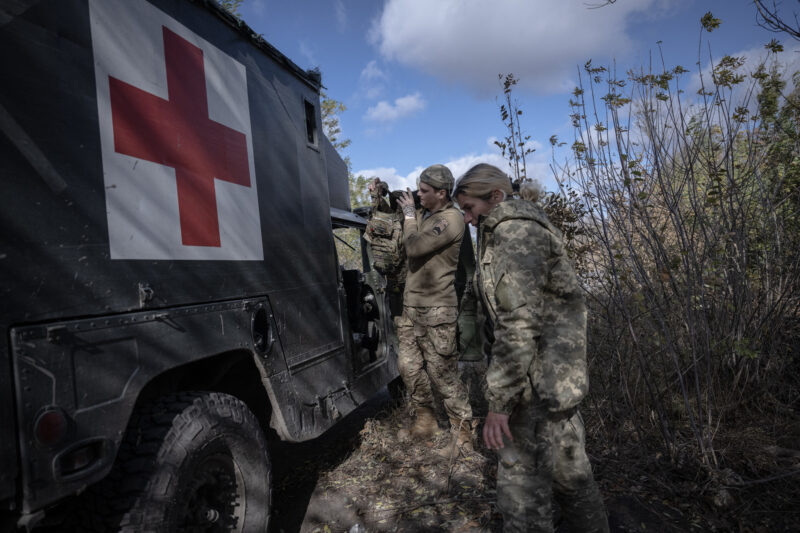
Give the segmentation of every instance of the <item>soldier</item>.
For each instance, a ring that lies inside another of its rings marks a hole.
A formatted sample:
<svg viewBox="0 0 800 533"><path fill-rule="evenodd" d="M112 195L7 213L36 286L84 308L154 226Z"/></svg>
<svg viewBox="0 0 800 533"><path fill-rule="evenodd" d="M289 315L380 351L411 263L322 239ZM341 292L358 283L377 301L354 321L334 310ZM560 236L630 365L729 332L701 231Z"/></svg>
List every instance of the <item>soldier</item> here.
<svg viewBox="0 0 800 533"><path fill-rule="evenodd" d="M418 195L422 209L415 209L414 200L409 190L401 194L398 201L404 215L403 230L403 244L407 260L406 284L403 297L403 315L396 321L399 341L398 363L401 375L410 395L410 402L417 415L409 433L415 437L424 438L432 436L438 430L433 408L433 387L442 397L457 447L462 451L472 451L472 413L465 387L458 375L456 327L458 303L454 284L461 243L465 228L460 212L453 206L450 195L454 181L451 171L444 165L432 165L420 174ZM440 456L451 452L449 447L441 451Z"/></svg>
<svg viewBox="0 0 800 533"><path fill-rule="evenodd" d="M484 306L494 339L486 377L489 408L483 431L484 442L488 448L497 450L501 458L497 478L497 505L504 517L504 532L528 531L553 532L551 501L553 495L561 506L563 519L576 531L608 532L608 524L603 501L594 479L586 451L583 421L576 408L588 390L586 351L586 308L576 276L564 249L561 235L535 203L539 191L532 189L523 190L524 199L513 199L510 179L493 165L479 164L467 171L456 184L454 195L466 222L478 227L478 253L475 285Z"/></svg>
<svg viewBox="0 0 800 533"><path fill-rule="evenodd" d="M402 289L405 279L405 255L402 243L402 212L394 199L387 202L388 185L377 177L372 177L368 186L371 203L371 211L364 238L371 246L373 258L373 267L386 277L390 288L390 293L400 287L400 292L398 296L402 296Z"/></svg>

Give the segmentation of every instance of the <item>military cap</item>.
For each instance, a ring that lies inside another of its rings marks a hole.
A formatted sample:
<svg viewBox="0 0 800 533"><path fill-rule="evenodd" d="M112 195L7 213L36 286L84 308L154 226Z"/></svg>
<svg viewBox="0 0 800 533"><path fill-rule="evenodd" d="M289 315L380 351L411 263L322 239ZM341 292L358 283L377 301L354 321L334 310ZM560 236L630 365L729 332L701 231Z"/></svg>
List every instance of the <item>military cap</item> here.
<svg viewBox="0 0 800 533"><path fill-rule="evenodd" d="M452 192L454 181L452 173L446 166L439 164L435 164L425 169L420 175L419 182L427 184L437 189L442 189L447 190L448 194Z"/></svg>

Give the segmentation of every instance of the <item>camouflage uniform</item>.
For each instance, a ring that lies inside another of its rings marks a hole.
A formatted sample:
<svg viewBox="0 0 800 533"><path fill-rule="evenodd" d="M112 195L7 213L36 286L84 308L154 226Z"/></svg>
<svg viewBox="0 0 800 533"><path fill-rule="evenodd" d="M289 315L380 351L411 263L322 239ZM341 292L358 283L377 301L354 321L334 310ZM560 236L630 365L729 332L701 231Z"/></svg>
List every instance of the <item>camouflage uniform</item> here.
<svg viewBox="0 0 800 533"><path fill-rule="evenodd" d="M403 284L405 276L405 255L402 243L402 212L396 209L392 209L384 197L388 191L388 185L384 182L379 182L374 190L370 192L371 206L371 213L364 236L365 240L371 245L373 260L373 266L391 282Z"/></svg>
<svg viewBox="0 0 800 533"><path fill-rule="evenodd" d="M411 406L431 409L433 405L432 385L442 397L445 409L452 423L466 420L471 425L472 412L465 387L458 374L456 324L458 312L456 292L454 284L460 249L465 227L461 213L449 202L435 213L418 208L414 219L405 218L403 228L403 243L407 259L407 270L403 314L396 321L399 342L398 365L404 382L409 391ZM452 175L446 167L435 165L423 171L419 180L439 189L445 188L440 180L449 179L448 189L452 188Z"/></svg>
<svg viewBox="0 0 800 533"><path fill-rule="evenodd" d="M386 291L389 297L391 316L398 317L402 312L402 301L406 272L406 265L405 254L402 241L402 225L403 213L398 209L393 209L384 197L388 191L388 185L380 180L374 190L370 192L371 204L371 212L363 238L369 243L374 267L379 272L384 275L387 281Z"/></svg>
<svg viewBox="0 0 800 533"><path fill-rule="evenodd" d="M548 221L543 211L533 203L522 200L508 200L498 205L480 222L476 282L494 337L486 379L489 411L510 415L509 425L514 439L513 446L521 459L511 467L499 464L497 486L498 507L504 515L504 531L553 531L551 500L553 496L562 506L564 520L578 531L609 531L603 501L593 477L585 446L584 427L576 408L588 390L586 354L586 309L581 290L564 249L560 232Z"/></svg>
<svg viewBox="0 0 800 533"><path fill-rule="evenodd" d="M441 395L448 415L451 419L470 420L472 415L465 388L458 375L456 340L456 328L457 308L448 306L432 307L412 307L404 306L403 315L396 320L399 343L398 366L409 393L412 405L432 408L433 404L432 385Z"/></svg>

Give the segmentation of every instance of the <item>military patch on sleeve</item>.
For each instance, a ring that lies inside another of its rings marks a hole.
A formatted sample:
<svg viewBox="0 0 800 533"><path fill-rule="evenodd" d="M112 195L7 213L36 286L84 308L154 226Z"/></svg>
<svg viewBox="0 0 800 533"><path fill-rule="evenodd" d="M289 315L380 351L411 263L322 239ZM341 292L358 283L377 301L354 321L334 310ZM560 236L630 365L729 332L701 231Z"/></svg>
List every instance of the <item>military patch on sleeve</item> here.
<svg viewBox="0 0 800 533"><path fill-rule="evenodd" d="M444 232L449 224L445 218L441 218L436 221L436 223L432 229L432 230L437 236Z"/></svg>

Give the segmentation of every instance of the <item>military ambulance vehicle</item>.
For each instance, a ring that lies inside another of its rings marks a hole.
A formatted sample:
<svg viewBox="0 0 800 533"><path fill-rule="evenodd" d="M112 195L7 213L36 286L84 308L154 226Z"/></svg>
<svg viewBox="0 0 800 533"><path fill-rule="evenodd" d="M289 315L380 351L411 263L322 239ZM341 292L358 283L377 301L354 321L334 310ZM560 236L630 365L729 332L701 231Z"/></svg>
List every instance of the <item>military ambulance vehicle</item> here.
<svg viewBox="0 0 800 533"><path fill-rule="evenodd" d="M78 519L78 531L266 531L270 510L269 439L300 441L315 438L397 376L396 357L391 347L383 280L369 268L363 240L343 238L363 230L366 220L350 211L347 168L321 131L319 72L303 70L211 0L0 0L0 329L0 531L50 526L66 505ZM343 250L361 263L343 267Z"/></svg>

